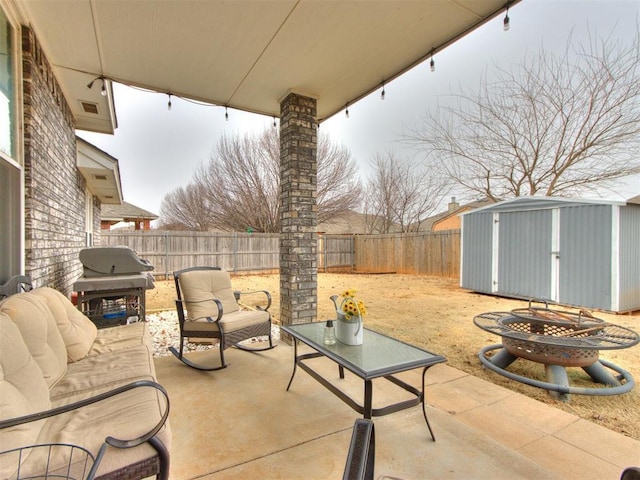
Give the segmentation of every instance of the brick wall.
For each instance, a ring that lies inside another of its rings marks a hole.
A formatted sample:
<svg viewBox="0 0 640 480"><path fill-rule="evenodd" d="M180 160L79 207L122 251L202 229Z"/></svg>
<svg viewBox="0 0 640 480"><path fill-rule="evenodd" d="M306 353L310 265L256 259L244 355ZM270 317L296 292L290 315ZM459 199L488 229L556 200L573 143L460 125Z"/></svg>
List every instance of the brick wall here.
<svg viewBox="0 0 640 480"><path fill-rule="evenodd" d="M77 156L74 123L70 110L51 68L32 31L23 25L22 33L23 88L24 108L25 205L25 270L37 286L51 286L69 295L73 283L82 270L78 257L78 250L85 246L85 181L76 166ZM100 205L94 202L95 233L99 233Z"/></svg>

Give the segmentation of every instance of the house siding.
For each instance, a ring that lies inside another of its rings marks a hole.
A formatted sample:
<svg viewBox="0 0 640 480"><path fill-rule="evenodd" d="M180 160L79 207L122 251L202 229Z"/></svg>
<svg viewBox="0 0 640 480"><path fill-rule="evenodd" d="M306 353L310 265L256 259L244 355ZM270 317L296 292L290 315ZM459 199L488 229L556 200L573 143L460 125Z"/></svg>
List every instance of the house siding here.
<svg viewBox="0 0 640 480"><path fill-rule="evenodd" d="M31 276L35 286L49 286L69 295L73 282L81 274L82 268L78 258L79 249L85 246L85 194L86 182L77 169L77 154L74 124L70 110L51 68L40 46L31 29L22 26L22 37L24 124L25 196L25 273ZM93 202L94 216L99 225L99 204Z"/></svg>

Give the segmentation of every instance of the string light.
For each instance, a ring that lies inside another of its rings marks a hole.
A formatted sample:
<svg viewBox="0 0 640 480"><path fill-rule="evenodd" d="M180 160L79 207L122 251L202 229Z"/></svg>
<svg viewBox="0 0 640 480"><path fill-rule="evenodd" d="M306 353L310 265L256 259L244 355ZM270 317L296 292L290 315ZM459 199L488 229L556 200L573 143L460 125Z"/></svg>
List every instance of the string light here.
<svg viewBox="0 0 640 480"><path fill-rule="evenodd" d="M385 98L385 85L383 81L382 83L381 100L384 100Z"/></svg>
<svg viewBox="0 0 640 480"><path fill-rule="evenodd" d="M276 117L274 115L273 118L273 126L274 128L277 127L276 121Z"/></svg>
<svg viewBox="0 0 640 480"><path fill-rule="evenodd" d="M229 119L228 110L226 105L225 107L225 121L228 121Z"/></svg>
<svg viewBox="0 0 640 480"><path fill-rule="evenodd" d="M431 72L434 72L435 70L435 62L433 56L433 52L432 50L430 64L430 68Z"/></svg>
<svg viewBox="0 0 640 480"><path fill-rule="evenodd" d="M88 89L92 89L94 84L96 80L101 80L102 82L101 92L100 92L102 96L106 96L107 94L106 83L106 79L102 76L98 76L86 85Z"/></svg>
<svg viewBox="0 0 640 480"><path fill-rule="evenodd" d="M510 27L510 19L508 13L509 9L507 6L506 11L506 13L503 22L503 29L504 31L508 31Z"/></svg>
<svg viewBox="0 0 640 480"><path fill-rule="evenodd" d="M172 108L171 96L171 93L168 93L168 102L167 107L170 112Z"/></svg>
<svg viewBox="0 0 640 480"><path fill-rule="evenodd" d="M348 101L345 106L345 112L346 118L349 118Z"/></svg>

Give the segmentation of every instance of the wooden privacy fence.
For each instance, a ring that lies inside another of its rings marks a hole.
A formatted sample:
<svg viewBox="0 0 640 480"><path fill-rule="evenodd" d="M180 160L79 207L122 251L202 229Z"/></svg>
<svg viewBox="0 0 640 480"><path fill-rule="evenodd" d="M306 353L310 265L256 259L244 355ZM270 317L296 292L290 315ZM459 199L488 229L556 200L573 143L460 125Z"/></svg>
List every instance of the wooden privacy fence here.
<svg viewBox="0 0 640 480"><path fill-rule="evenodd" d="M459 278L460 272L460 230L452 230L439 232L372 235L354 236L354 262L357 271L376 273L394 273L417 274L442 277Z"/></svg>
<svg viewBox="0 0 640 480"><path fill-rule="evenodd" d="M154 275L168 278L172 272L195 265L214 266L236 273L270 273L279 271L279 234L187 232L152 230L148 231L101 231L101 246L127 246L136 251L139 256L154 265ZM460 231L443 232L414 234L367 235L318 235L318 271L341 270L374 273L404 273L451 277L459 277L460 255Z"/></svg>

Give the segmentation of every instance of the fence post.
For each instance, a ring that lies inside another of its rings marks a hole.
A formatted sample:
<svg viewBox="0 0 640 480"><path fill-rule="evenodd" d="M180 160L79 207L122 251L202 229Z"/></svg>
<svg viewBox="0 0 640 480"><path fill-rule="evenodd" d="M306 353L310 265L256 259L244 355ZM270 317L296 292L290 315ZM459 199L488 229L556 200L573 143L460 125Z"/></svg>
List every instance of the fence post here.
<svg viewBox="0 0 640 480"><path fill-rule="evenodd" d="M238 255L237 248L238 248L237 233L233 233L233 270L234 274L237 273L237 253Z"/></svg>
<svg viewBox="0 0 640 480"><path fill-rule="evenodd" d="M165 243L165 280L169 280L169 246L168 231L164 231Z"/></svg>

